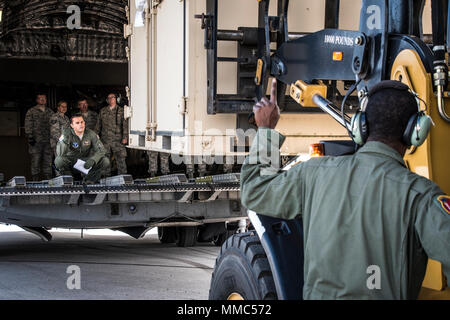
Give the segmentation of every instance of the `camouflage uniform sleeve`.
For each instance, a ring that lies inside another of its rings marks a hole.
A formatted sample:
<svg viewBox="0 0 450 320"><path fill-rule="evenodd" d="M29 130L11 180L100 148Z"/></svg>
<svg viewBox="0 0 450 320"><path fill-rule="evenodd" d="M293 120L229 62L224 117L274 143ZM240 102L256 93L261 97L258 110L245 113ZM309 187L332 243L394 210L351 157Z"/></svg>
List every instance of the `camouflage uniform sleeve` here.
<svg viewBox="0 0 450 320"><path fill-rule="evenodd" d="M65 122L61 132L61 135L64 131L64 130L68 129L70 126L70 118L67 116L65 116Z"/></svg>
<svg viewBox="0 0 450 320"><path fill-rule="evenodd" d="M89 111L89 116L90 120L89 121L91 127L93 127L89 129L92 129L95 133L99 134L100 133L96 131L96 129L99 117L98 118L98 113L93 111Z"/></svg>
<svg viewBox="0 0 450 320"><path fill-rule="evenodd" d="M251 147L249 156L246 159L241 170L241 200L243 205L247 208L259 214L285 219L293 219L301 214L302 201L301 196L302 187L301 178L302 170L303 166L300 164L287 171L280 171L280 148L285 139L281 134L276 131L265 128L260 128Z"/></svg>
<svg viewBox="0 0 450 320"><path fill-rule="evenodd" d="M27 136L28 137L33 137L33 116L31 110L31 109L26 113L25 120L25 133Z"/></svg>
<svg viewBox="0 0 450 320"><path fill-rule="evenodd" d="M103 145L103 144L97 134L93 133L93 137L91 141L92 143L92 147L90 159L94 160L96 164L100 161L100 159L106 155L106 151Z"/></svg>
<svg viewBox="0 0 450 320"><path fill-rule="evenodd" d="M97 118L95 130L94 130L97 135L99 135L101 131L102 127L101 116L102 112L100 109L99 115L98 113Z"/></svg>
<svg viewBox="0 0 450 320"><path fill-rule="evenodd" d="M60 126L57 118L53 115L52 115L49 120L50 130L50 143L52 148L54 148L58 142L59 138L60 138L61 134Z"/></svg>

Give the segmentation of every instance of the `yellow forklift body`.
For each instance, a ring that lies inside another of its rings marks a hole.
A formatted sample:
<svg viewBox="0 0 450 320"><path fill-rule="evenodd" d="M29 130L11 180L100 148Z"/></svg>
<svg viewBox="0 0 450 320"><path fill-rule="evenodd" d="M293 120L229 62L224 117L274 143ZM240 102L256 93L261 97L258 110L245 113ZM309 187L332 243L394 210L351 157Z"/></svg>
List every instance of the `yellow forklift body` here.
<svg viewBox="0 0 450 320"><path fill-rule="evenodd" d="M444 121L438 113L437 100L433 91L432 76L426 72L425 68L419 56L415 51L409 50L404 50L397 57L393 65L391 75L391 79L401 81L406 84L426 102L421 104L421 108L432 118L435 125L431 129L429 137L421 147L417 148L412 147L405 157L405 161L410 170L420 175L432 180L440 186L445 193L450 194L450 168L448 160L450 157L450 150L444 147L449 143L445 140L450 136L450 124ZM421 293L420 298L424 299L433 298L445 298L450 299L450 289L445 287L447 282L443 274L441 263L430 259L428 265L427 272L423 284L424 288ZM449 108L449 99L445 99L445 106Z"/></svg>

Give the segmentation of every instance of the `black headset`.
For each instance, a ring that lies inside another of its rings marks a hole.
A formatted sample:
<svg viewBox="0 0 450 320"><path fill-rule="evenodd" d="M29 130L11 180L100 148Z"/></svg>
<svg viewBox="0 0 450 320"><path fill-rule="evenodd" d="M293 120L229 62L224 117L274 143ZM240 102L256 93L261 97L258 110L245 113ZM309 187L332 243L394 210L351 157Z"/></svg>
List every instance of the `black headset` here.
<svg viewBox="0 0 450 320"><path fill-rule="evenodd" d="M409 147L414 146L418 147L423 144L427 137L431 126L432 120L424 111L420 109L420 102L421 100L418 95L414 92L406 85L398 81L390 80L385 80L374 86L369 92L364 94L360 103L360 108L352 118L351 123L351 137L356 144L363 145L367 140L369 136L369 129L366 114L366 110L370 97L379 92L386 89L393 89L408 92L416 99L418 112L411 116L402 137L403 143Z"/></svg>

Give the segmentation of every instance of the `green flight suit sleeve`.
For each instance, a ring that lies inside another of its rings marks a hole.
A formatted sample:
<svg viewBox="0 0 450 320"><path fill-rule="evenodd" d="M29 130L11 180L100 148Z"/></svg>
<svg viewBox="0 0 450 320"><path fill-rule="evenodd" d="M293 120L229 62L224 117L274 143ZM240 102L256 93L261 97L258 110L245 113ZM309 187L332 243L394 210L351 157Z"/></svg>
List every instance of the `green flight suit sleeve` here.
<svg viewBox="0 0 450 320"><path fill-rule="evenodd" d="M92 140L91 139L92 147L90 154L91 154L90 159L94 160L95 162L96 165L100 160L102 158L106 155L106 149L105 149L103 144L99 138L97 134L94 134Z"/></svg>
<svg viewBox="0 0 450 320"><path fill-rule="evenodd" d="M442 194L442 191L436 188L432 197L429 197L429 193L424 195L425 200L420 201L422 205L416 218L415 227L421 244L429 258L441 262L444 274L446 275L449 286L450 286L450 208L450 197Z"/></svg>
<svg viewBox="0 0 450 320"><path fill-rule="evenodd" d="M67 133L65 131L63 132L64 138L62 135L59 139L56 145L56 157L61 157L68 154L67 153L69 147L65 137Z"/></svg>
<svg viewBox="0 0 450 320"><path fill-rule="evenodd" d="M288 171L280 171L280 148L285 139L281 134L274 130L264 128L260 128L253 142L250 152L243 165L241 171L241 200L244 207L259 214L271 216L286 219L292 219L301 214L302 201L301 198L301 185L300 176L302 168L301 164L294 167Z"/></svg>

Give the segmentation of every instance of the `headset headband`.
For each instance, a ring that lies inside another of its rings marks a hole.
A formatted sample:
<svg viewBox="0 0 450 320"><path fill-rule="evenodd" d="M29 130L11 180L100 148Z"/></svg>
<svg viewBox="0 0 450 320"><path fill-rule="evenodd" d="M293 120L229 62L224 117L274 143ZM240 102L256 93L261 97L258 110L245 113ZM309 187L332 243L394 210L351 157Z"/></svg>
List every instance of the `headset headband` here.
<svg viewBox="0 0 450 320"><path fill-rule="evenodd" d="M365 96L366 99L369 98L379 92L386 89L391 89L408 92L415 98L419 113L420 111L420 101L423 101L416 92L415 92L405 84L399 81L391 80L384 80L374 86ZM367 105L367 99L364 105L364 112Z"/></svg>

